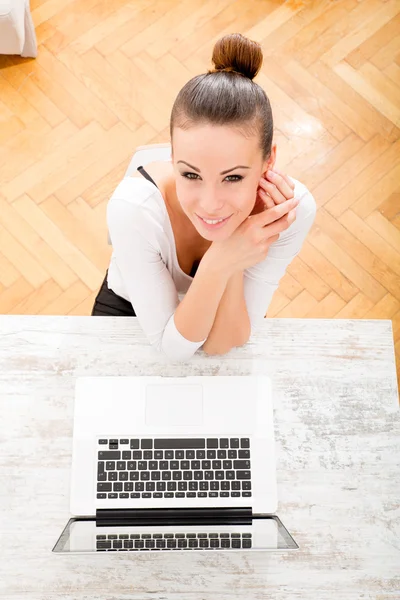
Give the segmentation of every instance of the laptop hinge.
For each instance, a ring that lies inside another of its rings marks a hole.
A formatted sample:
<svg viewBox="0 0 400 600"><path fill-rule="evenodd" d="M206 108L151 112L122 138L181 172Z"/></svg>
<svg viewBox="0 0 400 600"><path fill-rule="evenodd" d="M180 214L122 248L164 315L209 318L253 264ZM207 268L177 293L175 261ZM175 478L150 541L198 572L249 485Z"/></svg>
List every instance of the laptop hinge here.
<svg viewBox="0 0 400 600"><path fill-rule="evenodd" d="M167 525L192 525L251 524L252 520L252 509L247 507L234 507L230 508L187 508L177 509L162 508L154 509L96 509L96 521L98 526L104 526L121 524L126 525L156 525L160 526Z"/></svg>

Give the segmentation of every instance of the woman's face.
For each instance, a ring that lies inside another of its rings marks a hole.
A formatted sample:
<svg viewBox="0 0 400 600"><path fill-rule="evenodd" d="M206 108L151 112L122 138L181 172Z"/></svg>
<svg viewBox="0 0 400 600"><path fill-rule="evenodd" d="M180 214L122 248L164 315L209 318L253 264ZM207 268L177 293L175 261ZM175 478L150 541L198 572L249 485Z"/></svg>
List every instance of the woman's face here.
<svg viewBox="0 0 400 600"><path fill-rule="evenodd" d="M263 162L257 136L245 137L238 129L227 126L217 126L208 124L193 127L187 130L175 128L173 132L172 158L175 175L177 196L183 210L201 236L210 241L221 241L230 236L233 232L250 214L254 208L259 181L263 173L275 163L275 145L270 158Z"/></svg>

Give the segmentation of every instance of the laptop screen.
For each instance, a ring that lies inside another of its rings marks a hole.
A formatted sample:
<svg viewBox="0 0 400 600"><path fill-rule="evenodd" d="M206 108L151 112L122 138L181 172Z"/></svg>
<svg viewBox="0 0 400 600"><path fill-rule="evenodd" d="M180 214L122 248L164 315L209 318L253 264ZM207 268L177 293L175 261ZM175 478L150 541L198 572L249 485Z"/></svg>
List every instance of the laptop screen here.
<svg viewBox="0 0 400 600"><path fill-rule="evenodd" d="M102 526L92 518L76 519L70 519L54 548L53 552L72 553L113 552L128 551L132 552L155 551L212 551L285 550L298 548L297 544L276 515L253 519L251 524L237 525L199 525L137 526L124 525Z"/></svg>

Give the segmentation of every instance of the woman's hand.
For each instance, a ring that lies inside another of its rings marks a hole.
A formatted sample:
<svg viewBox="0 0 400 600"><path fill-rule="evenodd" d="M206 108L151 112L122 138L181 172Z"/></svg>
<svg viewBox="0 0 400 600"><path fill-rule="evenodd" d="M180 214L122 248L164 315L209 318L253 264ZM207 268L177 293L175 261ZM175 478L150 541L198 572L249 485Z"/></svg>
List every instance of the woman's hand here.
<svg viewBox="0 0 400 600"><path fill-rule="evenodd" d="M271 244L279 239L279 234L290 226L295 221L295 209L298 203L294 198L294 186L287 176L275 170L267 173L268 179L261 178L258 189L255 208L249 217L225 240L221 242L213 242L203 258L207 262L211 259L209 264L229 275L233 275L236 271L241 271L265 260Z"/></svg>

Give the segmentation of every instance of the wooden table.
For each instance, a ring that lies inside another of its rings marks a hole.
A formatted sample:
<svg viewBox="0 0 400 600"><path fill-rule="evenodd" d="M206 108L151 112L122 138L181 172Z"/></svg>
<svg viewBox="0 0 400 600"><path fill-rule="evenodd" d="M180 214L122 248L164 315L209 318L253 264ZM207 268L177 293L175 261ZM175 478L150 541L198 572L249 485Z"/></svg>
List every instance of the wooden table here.
<svg viewBox="0 0 400 600"><path fill-rule="evenodd" d="M208 357L199 352L188 364L169 363L160 359L148 345L134 318L0 316L1 484L1 526L0 597L9 600L94 600L156 600L298 599L339 600L366 599L393 600L400 597L400 426L391 321L267 319L244 348L236 349L224 357ZM280 506L278 514L300 546L298 551L267 553L147 553L143 555L124 553L77 556L54 555L51 550L69 516L69 486L74 387L78 375L186 374L236 375L255 372L267 373L273 381Z"/></svg>

